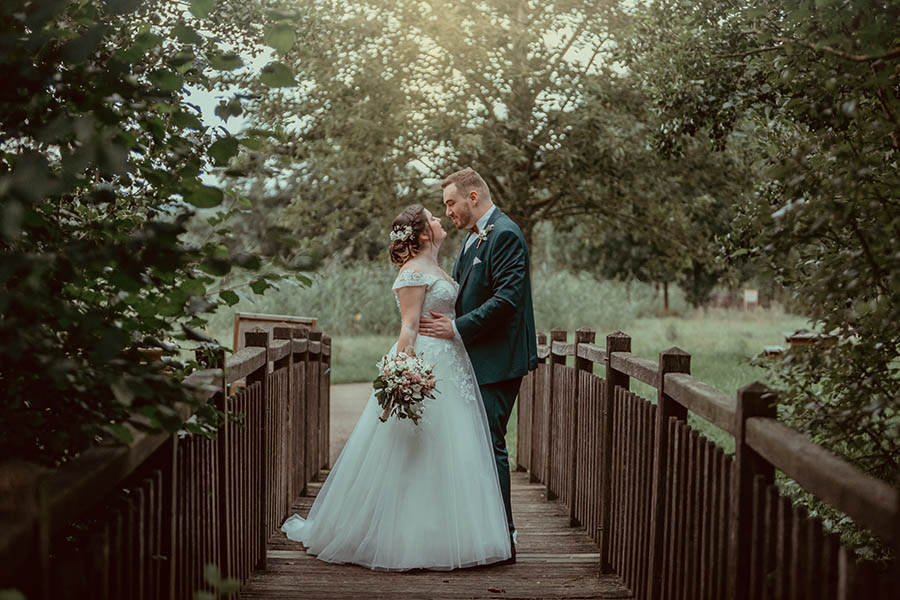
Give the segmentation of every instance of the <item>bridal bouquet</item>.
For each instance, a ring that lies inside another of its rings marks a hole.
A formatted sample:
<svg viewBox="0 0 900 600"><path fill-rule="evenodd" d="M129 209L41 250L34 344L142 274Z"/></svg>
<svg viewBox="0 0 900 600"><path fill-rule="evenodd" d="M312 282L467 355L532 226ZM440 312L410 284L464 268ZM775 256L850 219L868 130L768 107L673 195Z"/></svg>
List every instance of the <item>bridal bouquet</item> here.
<svg viewBox="0 0 900 600"><path fill-rule="evenodd" d="M409 418L417 425L422 416L425 398L434 398L436 383L432 365L427 365L422 358L416 356L411 347L403 351L399 351L392 357L386 355L376 364L380 372L373 383L377 400L383 411L380 419L383 423L393 414L399 419Z"/></svg>

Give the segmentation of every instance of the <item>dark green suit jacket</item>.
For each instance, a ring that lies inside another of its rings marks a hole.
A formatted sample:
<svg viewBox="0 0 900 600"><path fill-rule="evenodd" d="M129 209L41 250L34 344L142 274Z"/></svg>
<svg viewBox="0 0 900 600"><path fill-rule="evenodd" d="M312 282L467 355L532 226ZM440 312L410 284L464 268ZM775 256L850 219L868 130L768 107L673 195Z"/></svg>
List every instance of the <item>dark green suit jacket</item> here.
<svg viewBox="0 0 900 600"><path fill-rule="evenodd" d="M523 234L517 225L497 207L485 227L494 226L479 247L477 239L466 252L464 241L453 270L453 278L461 285L456 302L456 326L470 356L479 385L484 385L523 376L537 367L537 352L530 278L530 262L528 250Z"/></svg>

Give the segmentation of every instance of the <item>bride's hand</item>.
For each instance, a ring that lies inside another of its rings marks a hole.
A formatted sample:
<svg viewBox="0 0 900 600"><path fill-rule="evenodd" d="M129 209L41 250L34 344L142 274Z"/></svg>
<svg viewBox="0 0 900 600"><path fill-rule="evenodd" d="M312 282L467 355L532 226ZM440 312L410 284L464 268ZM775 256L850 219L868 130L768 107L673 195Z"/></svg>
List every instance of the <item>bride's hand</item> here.
<svg viewBox="0 0 900 600"><path fill-rule="evenodd" d="M431 318L424 316L420 318L419 329L419 334L431 337L447 339L452 339L455 335L451 319L446 315L432 311L430 312Z"/></svg>

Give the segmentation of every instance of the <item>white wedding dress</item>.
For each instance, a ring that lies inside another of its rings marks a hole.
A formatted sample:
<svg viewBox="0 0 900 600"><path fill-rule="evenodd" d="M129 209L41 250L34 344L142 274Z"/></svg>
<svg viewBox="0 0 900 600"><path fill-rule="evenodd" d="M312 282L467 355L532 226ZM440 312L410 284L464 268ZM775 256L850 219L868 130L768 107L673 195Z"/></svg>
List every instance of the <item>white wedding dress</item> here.
<svg viewBox="0 0 900 600"><path fill-rule="evenodd" d="M418 425L393 417L382 423L379 419L381 410L373 393L339 457L323 485L306 519L294 514L281 526L288 538L303 543L308 552L327 562L352 563L379 570L437 569L444 570L494 563L511 557L509 531L496 470L488 424L474 372L461 338L439 339L419 335L413 349L434 367L439 393L425 404L424 414ZM454 317L457 285L444 277L405 270L400 273L391 289L414 285L427 286L422 315L434 310ZM396 343L389 353L396 353Z"/></svg>

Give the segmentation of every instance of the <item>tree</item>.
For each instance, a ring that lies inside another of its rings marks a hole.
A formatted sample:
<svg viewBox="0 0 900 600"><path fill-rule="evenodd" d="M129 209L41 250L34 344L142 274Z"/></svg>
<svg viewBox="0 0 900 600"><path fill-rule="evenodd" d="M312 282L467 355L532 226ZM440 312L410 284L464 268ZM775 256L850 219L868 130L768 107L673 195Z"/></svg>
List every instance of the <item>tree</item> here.
<svg viewBox="0 0 900 600"><path fill-rule="evenodd" d="M183 426L173 406L179 401L194 402L179 380L197 364L181 358L214 308L238 301L234 291L220 287L220 276L240 270L257 293L281 276L265 270L262 255L238 250L224 224L243 208L246 200L202 178L237 155L242 138L205 127L188 95L188 86L210 89L242 61L226 46L260 39L259 33L234 25L248 11L256 11L258 24L277 19L251 3L216 6L215 0L192 0L189 6L163 2L34 0L0 5L0 80L0 257L0 411L2 454L50 464L67 460L105 435L127 442L131 437L126 422L138 428L176 430ZM199 423L183 425L195 433L213 434L220 415L210 406L197 406ZM203 238L191 243L184 237L197 212L204 217ZM141 348L157 349L164 357L163 362L145 361Z"/></svg>
<svg viewBox="0 0 900 600"><path fill-rule="evenodd" d="M558 3L494 1L449 3L373 0L357 3L317 0L297 8L299 22L308 34L308 43L289 56L306 84L301 92L268 97L251 109L260 127L292 119L289 129L296 140L286 161L294 166L294 201L287 216L301 231L313 220L327 224L325 235L343 235L346 243L358 229L370 239L374 222L382 235L396 209L412 200L440 201L436 186L424 187L423 179L439 180L460 166L472 166L485 176L496 200L529 235L535 223L581 214L610 215L616 212L621 191L614 168L633 169L616 145L624 130L611 137L586 137L581 113L587 101L588 85L614 94L616 74L608 67L610 26L618 16L597 3L584 1Z"/></svg>
<svg viewBox="0 0 900 600"><path fill-rule="evenodd" d="M781 417L872 474L893 483L900 474L900 325L900 171L897 166L900 155L900 53L896 30L900 9L896 3L849 0L816 3L798 0L745 4L665 0L642 6L620 38L623 60L642 83L661 118L657 147L665 153L678 154L686 140L701 133L710 137L718 148L739 146L758 158L759 174L751 201L741 204L727 243L734 264L750 260L771 274L827 337L811 351L793 351L769 373L780 390Z"/></svg>
<svg viewBox="0 0 900 600"><path fill-rule="evenodd" d="M668 284L677 283L684 291L687 299L695 308L707 303L714 288L729 269L722 257L723 240L749 191L753 175L752 165L742 153L732 150L724 152L714 151L706 137L685 141L680 155L662 155L652 149L655 120L646 101L637 104L638 114L632 115L633 122L644 124L627 139L634 147L623 155L635 162L628 180L622 178L617 184L623 187L618 215L607 222L575 217L560 227L574 233L568 239L572 267L592 272L606 278L633 279L662 284L667 299ZM606 119L614 118L619 104L614 103L602 109Z"/></svg>

